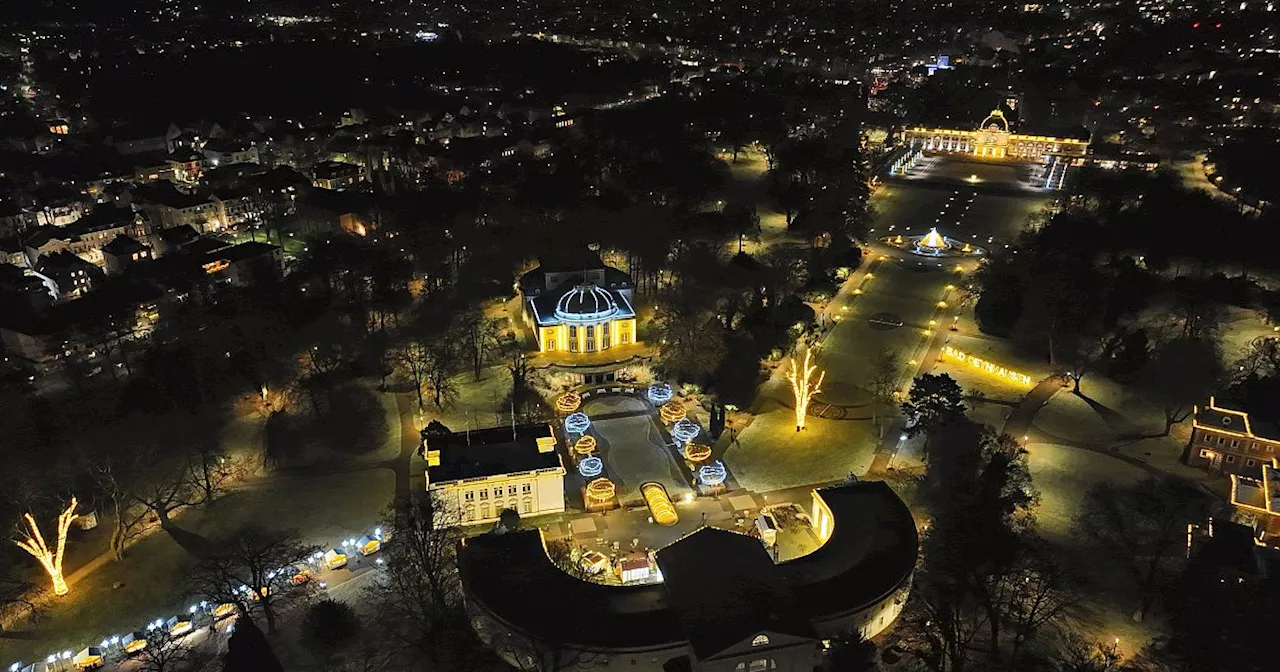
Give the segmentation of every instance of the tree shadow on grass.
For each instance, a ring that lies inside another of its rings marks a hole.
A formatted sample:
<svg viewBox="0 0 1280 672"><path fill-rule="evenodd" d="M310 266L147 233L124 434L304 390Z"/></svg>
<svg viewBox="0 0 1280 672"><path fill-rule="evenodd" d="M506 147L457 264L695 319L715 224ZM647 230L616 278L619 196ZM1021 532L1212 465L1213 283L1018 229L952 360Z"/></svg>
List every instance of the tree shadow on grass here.
<svg viewBox="0 0 1280 672"><path fill-rule="evenodd" d="M181 548L194 557L199 558L207 556L215 549L215 545L210 539L170 523L164 529L167 533Z"/></svg>

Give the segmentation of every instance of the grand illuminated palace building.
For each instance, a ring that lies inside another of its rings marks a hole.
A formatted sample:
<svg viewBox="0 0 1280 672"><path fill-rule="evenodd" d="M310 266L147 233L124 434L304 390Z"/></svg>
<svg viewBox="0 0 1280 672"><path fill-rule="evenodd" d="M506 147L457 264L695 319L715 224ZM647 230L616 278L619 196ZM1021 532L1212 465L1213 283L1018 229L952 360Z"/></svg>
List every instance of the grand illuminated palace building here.
<svg viewBox="0 0 1280 672"><path fill-rule="evenodd" d="M523 300L523 316L526 323L533 331L538 350L545 352L593 353L632 343L636 340L636 314L632 304L634 284L626 273L604 264L597 255L583 247L542 257L540 266L522 275L517 286Z"/></svg>
<svg viewBox="0 0 1280 672"><path fill-rule="evenodd" d="M913 148L928 151L965 154L980 158L1042 162L1055 157L1071 160L1086 158L1089 142L1087 135L1080 137L1026 134L1012 131L1005 113L999 109L995 109L983 120L977 129L965 130L919 127L910 128L905 133L906 142Z"/></svg>

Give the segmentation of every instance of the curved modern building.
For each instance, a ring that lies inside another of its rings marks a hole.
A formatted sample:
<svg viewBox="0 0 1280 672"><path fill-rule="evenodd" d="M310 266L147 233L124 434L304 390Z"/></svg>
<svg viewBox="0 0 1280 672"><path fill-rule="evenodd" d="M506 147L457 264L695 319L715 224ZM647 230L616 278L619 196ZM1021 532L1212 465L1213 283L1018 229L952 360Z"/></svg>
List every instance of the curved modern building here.
<svg viewBox="0 0 1280 672"><path fill-rule="evenodd" d="M656 552L662 583L622 587L589 583L564 573L548 559L540 530L485 535L465 541L459 549L459 568L471 621L482 640L519 669L736 672L811 671L819 661L821 642L857 631L870 638L882 632L899 615L909 591L918 548L917 527L907 507L884 482L855 482L814 490L812 519L821 547L807 555L776 565L758 539L706 526Z"/></svg>

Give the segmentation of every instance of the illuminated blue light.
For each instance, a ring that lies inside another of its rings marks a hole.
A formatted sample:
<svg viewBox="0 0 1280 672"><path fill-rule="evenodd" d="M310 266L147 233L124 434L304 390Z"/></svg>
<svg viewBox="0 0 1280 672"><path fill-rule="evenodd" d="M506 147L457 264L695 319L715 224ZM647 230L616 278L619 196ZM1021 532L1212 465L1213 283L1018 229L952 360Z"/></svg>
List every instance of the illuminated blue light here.
<svg viewBox="0 0 1280 672"><path fill-rule="evenodd" d="M727 470L721 461L715 461L699 468L698 473L698 478L701 483L708 486L714 486L723 484L727 478Z"/></svg>
<svg viewBox="0 0 1280 672"><path fill-rule="evenodd" d="M661 383L649 387L646 394L649 401L656 405L664 404L672 399L673 393L671 386L667 383Z"/></svg>
<svg viewBox="0 0 1280 672"><path fill-rule="evenodd" d="M608 291L590 283L577 286L559 299L554 312L555 317L565 322L584 323L595 323L605 321L619 313L620 309Z"/></svg>
<svg viewBox="0 0 1280 672"><path fill-rule="evenodd" d="M580 434L585 432L590 426L590 419L584 412L575 412L566 417L564 422L564 426L567 431Z"/></svg>
<svg viewBox="0 0 1280 672"><path fill-rule="evenodd" d="M578 470L581 475L588 478L593 478L600 475L603 470L603 464L601 458L592 456L584 459L578 464Z"/></svg>
<svg viewBox="0 0 1280 672"><path fill-rule="evenodd" d="M673 427L671 431L672 436L682 443L688 442L697 436L700 432L700 428L697 423L687 417L677 422Z"/></svg>

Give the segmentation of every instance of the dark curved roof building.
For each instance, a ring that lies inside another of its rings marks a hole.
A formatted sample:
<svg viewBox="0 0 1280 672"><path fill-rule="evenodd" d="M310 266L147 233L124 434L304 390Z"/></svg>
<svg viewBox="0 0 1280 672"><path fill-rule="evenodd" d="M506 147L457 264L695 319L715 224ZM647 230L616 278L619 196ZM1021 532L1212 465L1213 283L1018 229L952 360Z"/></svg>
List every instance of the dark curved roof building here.
<svg viewBox="0 0 1280 672"><path fill-rule="evenodd" d="M852 482L813 491L812 524L822 545L812 553L776 565L758 539L706 526L655 553L662 582L622 587L587 582L564 573L548 559L540 530L485 535L467 540L459 550L459 568L473 625L480 637L502 656L522 669L560 670L567 669L757 672L813 669L819 661L820 642L857 631L870 638L880 633L896 618L906 600L917 556L918 538L915 522L905 505L884 482Z"/></svg>

